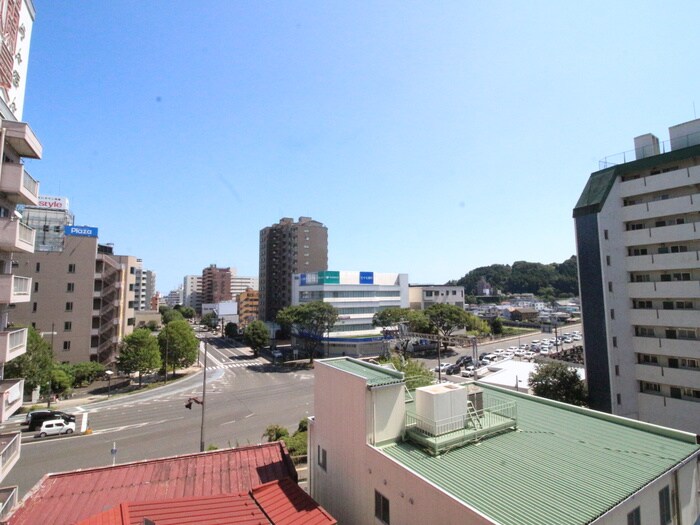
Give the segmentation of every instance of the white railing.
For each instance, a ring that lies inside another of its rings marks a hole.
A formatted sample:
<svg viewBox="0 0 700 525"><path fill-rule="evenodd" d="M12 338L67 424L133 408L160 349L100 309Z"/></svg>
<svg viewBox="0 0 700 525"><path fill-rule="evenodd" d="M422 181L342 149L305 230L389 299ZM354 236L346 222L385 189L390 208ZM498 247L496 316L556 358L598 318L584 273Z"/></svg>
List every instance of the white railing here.
<svg viewBox="0 0 700 525"><path fill-rule="evenodd" d="M35 234L35 230L23 223L19 223L19 229L18 238L22 241L32 245L34 244Z"/></svg>
<svg viewBox="0 0 700 525"><path fill-rule="evenodd" d="M13 275L13 293L16 295L30 295L31 282L31 278Z"/></svg>
<svg viewBox="0 0 700 525"><path fill-rule="evenodd" d="M24 169L23 185L26 190L31 194L35 196L38 196L39 183Z"/></svg>

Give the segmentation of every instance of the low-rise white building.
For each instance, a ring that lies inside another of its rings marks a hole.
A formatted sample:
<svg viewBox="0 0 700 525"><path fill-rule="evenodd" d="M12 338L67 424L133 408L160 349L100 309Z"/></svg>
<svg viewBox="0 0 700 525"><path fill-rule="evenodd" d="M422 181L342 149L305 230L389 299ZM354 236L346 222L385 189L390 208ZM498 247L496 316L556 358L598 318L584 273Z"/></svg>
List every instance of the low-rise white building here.
<svg viewBox="0 0 700 525"><path fill-rule="evenodd" d="M700 513L698 464L700 448L695 435L477 383L462 385L443 383L408 392L401 372L349 358L317 359L315 366L314 416L309 418L309 494L343 524L423 525L427 523L523 525L646 524L696 524Z"/></svg>
<svg viewBox="0 0 700 525"><path fill-rule="evenodd" d="M464 286L432 285L409 285L409 304L411 309L418 310L424 310L434 304L451 304L463 309L465 304L464 297Z"/></svg>
<svg viewBox="0 0 700 525"><path fill-rule="evenodd" d="M338 311L338 321L327 336L328 340L326 346L328 355L375 355L381 353L384 344L381 329L372 325L372 320L375 313L390 307L407 308L409 304L408 283L408 275L399 273L383 273L359 271L320 271L308 273L294 274L292 280L292 304L296 305L316 301L322 301L333 305Z"/></svg>

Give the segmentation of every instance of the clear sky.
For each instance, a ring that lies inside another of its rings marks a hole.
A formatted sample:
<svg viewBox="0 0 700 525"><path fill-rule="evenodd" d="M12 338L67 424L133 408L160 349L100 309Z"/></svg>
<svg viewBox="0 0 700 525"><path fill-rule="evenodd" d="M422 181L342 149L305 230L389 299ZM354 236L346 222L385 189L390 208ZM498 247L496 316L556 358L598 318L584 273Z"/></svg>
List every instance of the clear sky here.
<svg viewBox="0 0 700 525"><path fill-rule="evenodd" d="M327 225L329 233L329 269L408 273L412 283L444 283L480 266L524 260L544 263L561 262L575 253L572 210L587 180L603 157L633 149L633 137L650 132L667 141L669 126L694 119L700 84L698 2L496 1L492 2L153 0L34 0L37 16L32 37L24 116L44 146L43 160L27 162L30 173L41 182L41 194L68 197L78 225L98 226L101 243L114 243L116 253L142 257L145 267L157 272L157 289L166 293L209 264L236 267L240 276L258 275L258 231L284 217L311 216Z"/></svg>

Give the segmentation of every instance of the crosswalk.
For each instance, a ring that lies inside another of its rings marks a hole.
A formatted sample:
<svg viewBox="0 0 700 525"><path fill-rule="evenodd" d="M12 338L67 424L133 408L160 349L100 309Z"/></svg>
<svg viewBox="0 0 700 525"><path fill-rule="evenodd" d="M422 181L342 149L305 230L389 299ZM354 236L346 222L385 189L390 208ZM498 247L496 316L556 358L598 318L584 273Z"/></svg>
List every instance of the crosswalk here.
<svg viewBox="0 0 700 525"><path fill-rule="evenodd" d="M256 359L257 360L250 361L230 363L224 363L212 366L207 366L207 370L211 370L224 369L244 367L259 366L266 364L266 362Z"/></svg>

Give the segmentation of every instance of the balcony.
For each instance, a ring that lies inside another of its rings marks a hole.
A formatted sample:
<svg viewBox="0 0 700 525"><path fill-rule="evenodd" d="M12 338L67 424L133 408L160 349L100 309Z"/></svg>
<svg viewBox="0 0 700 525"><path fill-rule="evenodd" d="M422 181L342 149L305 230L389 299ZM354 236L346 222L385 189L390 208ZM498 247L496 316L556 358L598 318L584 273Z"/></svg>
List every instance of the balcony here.
<svg viewBox="0 0 700 525"><path fill-rule="evenodd" d="M650 282L628 283L628 294L630 298L645 298L649 299L656 298L679 299L697 299L700 295L700 281L696 281Z"/></svg>
<svg viewBox="0 0 700 525"><path fill-rule="evenodd" d="M700 198L696 195L686 195L663 200L654 201L622 207L622 221L633 221L642 220L665 216L678 215L700 211Z"/></svg>
<svg viewBox="0 0 700 525"><path fill-rule="evenodd" d="M0 422L4 422L18 410L22 406L24 383L24 379L8 379L4 380L0 380L0 392L2 395L2 401L0 404Z"/></svg>
<svg viewBox="0 0 700 525"><path fill-rule="evenodd" d="M42 155L42 147L36 136L27 123L2 120L2 127L5 132L5 140L16 153L22 157L29 158L40 159Z"/></svg>
<svg viewBox="0 0 700 525"><path fill-rule="evenodd" d="M25 303L30 301L31 297L31 287L32 279L12 274L0 274L0 304L4 304Z"/></svg>
<svg viewBox="0 0 700 525"><path fill-rule="evenodd" d="M698 340L673 339L653 337L640 337L636 336L632 338L634 351L637 353L668 356L682 358L698 358Z"/></svg>
<svg viewBox="0 0 700 525"><path fill-rule="evenodd" d="M623 233L623 242L625 246L636 246L663 243L672 243L693 240L697 239L698 231L697 223L682 224L627 231ZM688 211L686 207L683 211Z"/></svg>
<svg viewBox="0 0 700 525"><path fill-rule="evenodd" d="M21 446L21 433L17 432L18 433L10 433L0 434L0 481L5 478L17 462L20 456Z"/></svg>
<svg viewBox="0 0 700 525"><path fill-rule="evenodd" d="M700 251L690 251L688 252L676 253L656 254L637 256L628 256L626 259L626 269L631 272L640 271L680 270L697 267L700 263Z"/></svg>
<svg viewBox="0 0 700 525"><path fill-rule="evenodd" d="M6 363L19 356L25 353L27 348L27 331L26 327L21 329L6 331L0 331L0 363Z"/></svg>
<svg viewBox="0 0 700 525"><path fill-rule="evenodd" d="M0 251L34 253L35 230L17 220L11 220L3 217L0 221Z"/></svg>
<svg viewBox="0 0 700 525"><path fill-rule="evenodd" d="M700 166L696 166L689 168L685 168L669 172L646 176L641 178L622 182L620 185L620 194L622 198L650 193L677 188L683 186L700 184Z"/></svg>
<svg viewBox="0 0 700 525"><path fill-rule="evenodd" d="M636 380L676 386L697 388L700 383L700 371L696 369L680 368L673 368L666 366L638 364L635 367Z"/></svg>
<svg viewBox="0 0 700 525"><path fill-rule="evenodd" d="M692 328L700 326L700 310L682 309L632 309L629 313L630 323L634 325L647 326L676 327Z"/></svg>
<svg viewBox="0 0 700 525"><path fill-rule="evenodd" d="M14 163L3 163L0 179L0 191L6 193L8 200L16 204L38 205L39 183L31 177L22 164Z"/></svg>
<svg viewBox="0 0 700 525"><path fill-rule="evenodd" d="M12 486L8 487L0 487L0 521L6 518L13 507L17 504L18 498L18 486Z"/></svg>

